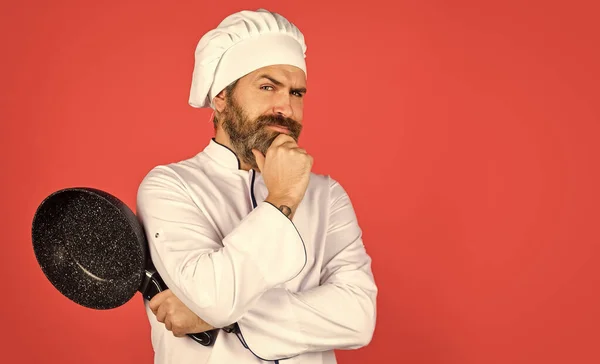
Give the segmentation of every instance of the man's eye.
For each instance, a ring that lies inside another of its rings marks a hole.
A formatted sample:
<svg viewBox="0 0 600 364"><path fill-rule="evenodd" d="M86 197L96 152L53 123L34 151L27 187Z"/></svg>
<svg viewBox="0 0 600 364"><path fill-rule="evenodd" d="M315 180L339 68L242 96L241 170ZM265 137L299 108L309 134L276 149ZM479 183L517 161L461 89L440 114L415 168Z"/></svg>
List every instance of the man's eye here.
<svg viewBox="0 0 600 364"><path fill-rule="evenodd" d="M302 93L297 91L294 91L291 93L298 97L302 97L303 95Z"/></svg>
<svg viewBox="0 0 600 364"><path fill-rule="evenodd" d="M261 86L261 89L269 91L273 90L273 87L268 85L264 85L266 86Z"/></svg>

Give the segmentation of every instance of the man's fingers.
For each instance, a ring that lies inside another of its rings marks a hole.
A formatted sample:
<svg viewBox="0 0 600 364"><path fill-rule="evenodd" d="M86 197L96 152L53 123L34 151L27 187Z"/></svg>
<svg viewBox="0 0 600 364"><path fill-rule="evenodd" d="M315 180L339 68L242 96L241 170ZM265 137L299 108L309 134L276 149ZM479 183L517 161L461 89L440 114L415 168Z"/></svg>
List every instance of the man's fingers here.
<svg viewBox="0 0 600 364"><path fill-rule="evenodd" d="M173 293L169 290L165 290L165 291L160 292L157 294L150 300L149 305L150 308L155 315L158 308L164 301L165 299L169 297Z"/></svg>
<svg viewBox="0 0 600 364"><path fill-rule="evenodd" d="M291 142L296 143L294 139L290 135L284 134L282 133L277 136L271 144L271 147L277 147L287 142Z"/></svg>
<svg viewBox="0 0 600 364"><path fill-rule="evenodd" d="M293 138L289 137L289 139L283 140L284 141L276 144L275 141L271 144L267 153L275 149L284 149L293 150L298 149L300 148L297 143Z"/></svg>
<svg viewBox="0 0 600 364"><path fill-rule="evenodd" d="M176 337L185 337L188 331L196 332L199 327L198 332L203 332L209 330L210 326L190 310L171 292L164 291L156 295L152 300L152 309L155 315L157 321L165 324L165 329L169 331Z"/></svg>
<svg viewBox="0 0 600 364"><path fill-rule="evenodd" d="M255 149L252 149L252 153L254 154L257 165L260 171L262 172L263 170L264 165L265 161L265 156L259 151Z"/></svg>
<svg viewBox="0 0 600 364"><path fill-rule="evenodd" d="M168 313L168 309L167 305L163 305L165 304L159 306L156 313L155 312L156 318L159 322L166 323L167 313Z"/></svg>
<svg viewBox="0 0 600 364"><path fill-rule="evenodd" d="M173 335L176 337L180 338L186 336L186 335L187 334L183 333L176 331L175 331L174 330Z"/></svg>
<svg viewBox="0 0 600 364"><path fill-rule="evenodd" d="M287 141L279 145L279 147L283 148L292 149L297 149L299 148L298 145L295 140L291 139L293 140Z"/></svg>

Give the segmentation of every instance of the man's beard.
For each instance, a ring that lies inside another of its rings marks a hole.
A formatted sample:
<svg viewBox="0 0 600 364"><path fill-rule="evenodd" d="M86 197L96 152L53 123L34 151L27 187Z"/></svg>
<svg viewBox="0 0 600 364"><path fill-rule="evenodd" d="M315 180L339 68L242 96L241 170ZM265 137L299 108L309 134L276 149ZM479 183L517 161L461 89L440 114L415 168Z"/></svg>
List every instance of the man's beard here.
<svg viewBox="0 0 600 364"><path fill-rule="evenodd" d="M267 127L270 125L283 127L289 129L289 134L297 143L302 129L302 125L293 119L277 115L264 115L259 117L252 121L246 115L243 109L232 97L228 97L226 107L221 116L223 129L228 134L233 150L239 159L254 169L259 169L251 149L255 149L266 155L267 150L275 139L280 133Z"/></svg>

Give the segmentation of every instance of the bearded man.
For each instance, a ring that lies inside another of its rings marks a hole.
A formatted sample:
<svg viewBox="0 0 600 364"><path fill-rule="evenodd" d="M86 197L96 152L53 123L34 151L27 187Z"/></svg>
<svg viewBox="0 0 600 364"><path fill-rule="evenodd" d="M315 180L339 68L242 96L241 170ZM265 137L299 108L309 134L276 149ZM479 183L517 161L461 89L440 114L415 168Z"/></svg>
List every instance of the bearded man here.
<svg viewBox="0 0 600 364"><path fill-rule="evenodd" d="M311 173L313 159L298 143L302 128L304 96L306 92L305 38L296 26L279 14L260 9L232 14L202 37L197 47L189 104L197 108L211 107L214 111L215 135L201 152L189 159L155 167L145 176L138 190L137 213L145 230L153 263L169 289L158 294L145 306L150 322L156 363L257 363L287 359L287 363L336 364L335 349L358 349L370 343L375 328L377 290L360 228L347 192L333 177ZM211 346L200 345L187 334L210 332L217 334Z"/></svg>

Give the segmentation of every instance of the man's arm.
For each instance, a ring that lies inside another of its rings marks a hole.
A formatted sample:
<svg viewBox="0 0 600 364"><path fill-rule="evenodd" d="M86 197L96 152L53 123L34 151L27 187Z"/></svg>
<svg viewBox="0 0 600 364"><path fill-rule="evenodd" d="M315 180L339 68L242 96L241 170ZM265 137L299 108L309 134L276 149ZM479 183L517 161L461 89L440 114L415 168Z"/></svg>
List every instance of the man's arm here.
<svg viewBox="0 0 600 364"><path fill-rule="evenodd" d="M153 169L143 180L138 190L136 212L145 230L153 262L158 272L169 288L189 309L213 327L224 327L237 321L256 301L267 290L293 278L302 270L306 262L306 254L303 242L292 222L274 206L265 202L261 204L242 220L238 226L221 240L213 226L190 197L185 186L171 168L163 166Z"/></svg>
<svg viewBox="0 0 600 364"><path fill-rule="evenodd" d="M281 288L272 288L262 295L258 300L238 322L242 337L249 349L260 358L267 360L283 359L304 353L340 349L355 349L366 345L370 342L375 327L377 290L371 270L371 260L364 248L362 236L350 199L339 183L330 180L331 202L324 258L324 264L321 274L321 286L305 291L294 293Z"/></svg>

